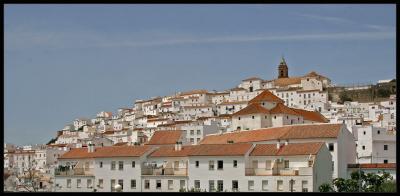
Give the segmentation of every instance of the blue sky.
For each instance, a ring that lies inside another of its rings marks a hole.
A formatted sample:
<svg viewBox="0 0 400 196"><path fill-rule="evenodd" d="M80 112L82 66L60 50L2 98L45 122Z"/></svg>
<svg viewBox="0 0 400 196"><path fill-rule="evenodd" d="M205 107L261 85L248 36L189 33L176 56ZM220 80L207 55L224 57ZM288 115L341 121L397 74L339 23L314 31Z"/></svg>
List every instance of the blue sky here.
<svg viewBox="0 0 400 196"><path fill-rule="evenodd" d="M395 5L275 5L5 5L4 21L5 37L5 130L5 141L17 144L45 143L55 136L57 131L78 117L93 117L102 110L115 112L119 107L132 107L135 99L146 99L152 96L172 94L176 92L193 89L224 90L238 85L241 80L251 76L258 76L264 79L272 79L276 77L279 60L283 54L289 67L289 76L303 75L313 70L330 78L335 84L376 82L377 80L395 78L395 26L396 20Z"/></svg>

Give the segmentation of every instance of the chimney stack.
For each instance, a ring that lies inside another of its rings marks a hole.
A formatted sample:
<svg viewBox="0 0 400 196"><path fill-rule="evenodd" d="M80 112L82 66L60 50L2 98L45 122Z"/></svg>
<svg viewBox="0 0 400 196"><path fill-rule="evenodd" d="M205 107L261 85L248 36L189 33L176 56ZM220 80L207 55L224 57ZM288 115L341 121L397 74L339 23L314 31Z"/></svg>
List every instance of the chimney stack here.
<svg viewBox="0 0 400 196"><path fill-rule="evenodd" d="M89 143L88 146L88 153L93 153L95 150L95 144Z"/></svg>
<svg viewBox="0 0 400 196"><path fill-rule="evenodd" d="M280 142L278 141L276 146L278 150L279 148L280 150Z"/></svg>
<svg viewBox="0 0 400 196"><path fill-rule="evenodd" d="M176 142L175 147L175 151L180 151L182 148L181 144L182 146L182 142L178 142L180 141Z"/></svg>
<svg viewBox="0 0 400 196"><path fill-rule="evenodd" d="M288 145L288 140L286 140L284 144L286 145L284 146Z"/></svg>

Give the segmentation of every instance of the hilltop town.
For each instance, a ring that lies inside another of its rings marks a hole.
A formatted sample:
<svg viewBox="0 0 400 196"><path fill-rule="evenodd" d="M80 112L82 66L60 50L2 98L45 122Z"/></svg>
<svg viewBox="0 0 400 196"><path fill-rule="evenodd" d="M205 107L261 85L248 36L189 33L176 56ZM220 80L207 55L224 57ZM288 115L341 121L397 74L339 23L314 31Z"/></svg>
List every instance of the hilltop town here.
<svg viewBox="0 0 400 196"><path fill-rule="evenodd" d="M394 80L382 80L375 86L390 86L388 91L371 90L382 92L369 101L364 94L363 101L356 101L359 93L350 93L356 90L367 91L375 87L367 86L355 88L335 86L327 76L314 71L295 76L289 76L289 66L283 57L278 65L276 78L266 80L255 76L244 79L236 86L222 91L212 91L201 89L134 101L131 108L119 108L116 113L109 111L101 111L92 117L74 119L71 124L61 125L47 144L31 146L18 146L4 143L4 153L5 191L58 191L101 192L118 191L115 187L124 192L187 191L193 190L208 191L283 191L312 192L317 191L320 185L338 177L349 178L351 172L359 169L367 172L385 170L396 178L396 101L395 88L391 87Z"/></svg>

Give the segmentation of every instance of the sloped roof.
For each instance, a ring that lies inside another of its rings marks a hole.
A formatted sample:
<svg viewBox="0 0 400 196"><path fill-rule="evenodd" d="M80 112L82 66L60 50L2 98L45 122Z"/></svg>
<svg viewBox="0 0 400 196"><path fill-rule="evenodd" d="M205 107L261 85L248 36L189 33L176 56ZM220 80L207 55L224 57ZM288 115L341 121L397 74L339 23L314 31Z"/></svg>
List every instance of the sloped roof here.
<svg viewBox="0 0 400 196"><path fill-rule="evenodd" d="M318 122L325 123L329 122L330 121L323 116L323 115L318 112L314 111L309 111L301 109L291 108L293 110L300 115L303 116L304 120L306 120Z"/></svg>
<svg viewBox="0 0 400 196"><path fill-rule="evenodd" d="M287 114L294 115L298 116L299 114L297 113L292 109L288 107L281 103L278 103L275 107L270 110L270 113L273 114Z"/></svg>
<svg viewBox="0 0 400 196"><path fill-rule="evenodd" d="M184 131L179 130L176 130L172 131L155 131L153 135L149 141L146 145L169 145L174 144L179 141L180 138L183 132Z"/></svg>
<svg viewBox="0 0 400 196"><path fill-rule="evenodd" d="M176 151L175 148L175 146L161 146L161 147L157 149L148 156L153 157L181 157L188 156L192 149L197 146L191 145L189 146L182 146L181 150L180 151Z"/></svg>
<svg viewBox="0 0 400 196"><path fill-rule="evenodd" d="M261 78L257 77L252 77L242 80L243 81L258 80L263 80Z"/></svg>
<svg viewBox="0 0 400 196"><path fill-rule="evenodd" d="M95 148L95 152L89 153L87 148L73 148L69 151L63 154L59 159L75 159L92 158L113 157L137 157L141 156L146 152L152 148L149 146L106 146L102 147L99 147Z"/></svg>
<svg viewBox="0 0 400 196"><path fill-rule="evenodd" d="M198 145L194 148L192 150L189 155L190 156L231 156L242 155L246 154L249 150L251 148L252 144L248 143L239 143L237 144L220 144L202 145Z"/></svg>
<svg viewBox="0 0 400 196"><path fill-rule="evenodd" d="M307 155L311 154L314 155L318 153L320 149L324 144L323 142L312 142L308 143L293 143L286 145L281 145L280 149L277 149L277 148L276 144L257 144L253 150L250 154L250 156L280 156Z"/></svg>
<svg viewBox="0 0 400 196"><path fill-rule="evenodd" d="M267 109L263 107L258 103L253 103L251 104L237 112L231 115L234 116L242 115L257 114L262 114L269 113L271 112Z"/></svg>
<svg viewBox="0 0 400 196"><path fill-rule="evenodd" d="M344 125L340 124L309 124L305 125L295 125L279 127L275 127L255 130L235 132L233 133L228 133L217 135L209 135L205 137L201 140L200 144L226 144L230 140L236 143L266 141L282 139L291 139L314 138L337 138L341 128Z"/></svg>
<svg viewBox="0 0 400 196"><path fill-rule="evenodd" d="M274 85L277 86L286 86L296 84L300 84L301 82L302 77L290 77L286 78L278 78L274 80Z"/></svg>
<svg viewBox="0 0 400 196"><path fill-rule="evenodd" d="M268 90L264 90L264 91L249 101L249 105L251 103L258 103L263 101L278 102L283 103L284 101L272 93Z"/></svg>

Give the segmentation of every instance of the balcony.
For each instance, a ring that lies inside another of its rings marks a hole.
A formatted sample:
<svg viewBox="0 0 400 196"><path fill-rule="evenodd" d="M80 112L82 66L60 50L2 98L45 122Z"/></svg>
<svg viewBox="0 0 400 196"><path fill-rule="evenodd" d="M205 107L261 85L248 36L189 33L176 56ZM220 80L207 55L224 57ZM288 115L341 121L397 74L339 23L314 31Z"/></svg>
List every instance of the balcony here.
<svg viewBox="0 0 400 196"><path fill-rule="evenodd" d="M144 167L146 168L142 168L141 173L142 175L159 176L169 175L170 176L187 176L187 168L148 168Z"/></svg>
<svg viewBox="0 0 400 196"><path fill-rule="evenodd" d="M307 176L312 175L313 169L312 167L297 167L293 168L284 168L280 169L274 168L270 169L262 168L245 168L245 176Z"/></svg>
<svg viewBox="0 0 400 196"><path fill-rule="evenodd" d="M57 168L56 170L55 168L55 176L94 176L93 171L93 169L89 168L83 168L65 169L61 169Z"/></svg>

